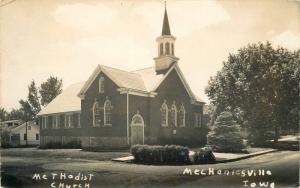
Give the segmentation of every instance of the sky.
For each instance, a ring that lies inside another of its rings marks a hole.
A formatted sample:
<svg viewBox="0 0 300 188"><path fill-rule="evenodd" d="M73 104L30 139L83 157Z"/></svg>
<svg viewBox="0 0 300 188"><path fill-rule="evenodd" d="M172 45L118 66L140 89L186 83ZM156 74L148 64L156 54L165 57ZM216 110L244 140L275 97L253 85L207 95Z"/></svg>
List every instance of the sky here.
<svg viewBox="0 0 300 188"><path fill-rule="evenodd" d="M63 79L63 88L73 83L87 80L97 65L101 64L129 71L154 66L154 58L157 54L157 45L155 40L161 33L164 9L164 1L154 0L133 0L129 1L116 0L112 1L106 0L16 0L0 8L0 106L8 110L19 107L18 100L27 98L29 84L33 79L38 85L51 76L56 76ZM179 59L179 65L194 93L208 103L209 101L204 91L210 77L215 75L222 67L222 62L227 60L229 53L237 53L238 49L250 43L270 41L275 48L279 45L294 51L300 47L300 1L267 0L263 1L245 0L216 1L212 0L167 0L167 7L171 33L177 38L175 44L175 54Z"/></svg>

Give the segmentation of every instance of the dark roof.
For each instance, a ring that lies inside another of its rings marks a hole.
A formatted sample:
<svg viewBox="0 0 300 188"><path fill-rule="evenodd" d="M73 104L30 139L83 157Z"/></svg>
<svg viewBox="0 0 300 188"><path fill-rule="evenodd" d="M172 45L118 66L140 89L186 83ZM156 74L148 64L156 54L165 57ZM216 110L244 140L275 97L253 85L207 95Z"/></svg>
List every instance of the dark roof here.
<svg viewBox="0 0 300 188"><path fill-rule="evenodd" d="M169 25L168 17L166 7L165 9L163 23L162 32L162 36L165 35L171 35L171 33Z"/></svg>

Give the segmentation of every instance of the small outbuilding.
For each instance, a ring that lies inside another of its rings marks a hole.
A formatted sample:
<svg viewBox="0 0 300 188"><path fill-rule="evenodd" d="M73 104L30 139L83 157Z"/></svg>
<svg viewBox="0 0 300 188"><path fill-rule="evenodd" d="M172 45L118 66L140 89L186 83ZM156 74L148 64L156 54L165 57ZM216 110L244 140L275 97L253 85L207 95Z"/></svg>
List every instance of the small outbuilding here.
<svg viewBox="0 0 300 188"><path fill-rule="evenodd" d="M20 125L17 125L6 127L2 129L1 138L1 145L4 146L18 147L21 146L36 146L40 144L40 130L39 125L37 125L35 121L31 121L26 123L24 123Z"/></svg>

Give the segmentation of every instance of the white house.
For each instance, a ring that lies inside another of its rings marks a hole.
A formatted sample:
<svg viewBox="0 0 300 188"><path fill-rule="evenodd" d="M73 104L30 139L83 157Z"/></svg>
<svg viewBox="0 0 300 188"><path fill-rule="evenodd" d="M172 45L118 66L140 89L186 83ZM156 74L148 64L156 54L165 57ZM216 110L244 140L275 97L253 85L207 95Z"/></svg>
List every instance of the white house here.
<svg viewBox="0 0 300 188"><path fill-rule="evenodd" d="M40 130L39 125L38 125L33 121L29 121L31 122L24 123L22 125L16 126L12 126L5 129L5 130L7 133L6 139L1 141L4 142L7 144L9 143L12 147L30 145L30 146L39 145L40 143ZM26 130L27 128L27 132Z"/></svg>
<svg viewBox="0 0 300 188"><path fill-rule="evenodd" d="M9 121L4 121L0 122L0 128L7 128L8 127L21 125L23 122L22 120L7 120Z"/></svg>

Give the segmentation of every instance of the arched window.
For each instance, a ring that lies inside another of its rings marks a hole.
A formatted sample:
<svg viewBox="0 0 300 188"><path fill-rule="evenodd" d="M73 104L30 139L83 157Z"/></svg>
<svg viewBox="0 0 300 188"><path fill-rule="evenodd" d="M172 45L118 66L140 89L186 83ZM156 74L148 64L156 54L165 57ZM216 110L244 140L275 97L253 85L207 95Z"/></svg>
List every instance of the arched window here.
<svg viewBox="0 0 300 188"><path fill-rule="evenodd" d="M179 126L181 127L185 127L185 109L183 105L181 105L179 112Z"/></svg>
<svg viewBox="0 0 300 188"><path fill-rule="evenodd" d="M171 108L171 126L175 126L176 128L177 124L177 109L175 103L176 102L174 102Z"/></svg>
<svg viewBox="0 0 300 188"><path fill-rule="evenodd" d="M102 75L99 79L99 93L104 93L104 78Z"/></svg>
<svg viewBox="0 0 300 188"><path fill-rule="evenodd" d="M132 117L132 120L131 125L144 125L144 121L142 116L138 113L136 114Z"/></svg>
<svg viewBox="0 0 300 188"><path fill-rule="evenodd" d="M93 105L93 125L94 127L99 126L100 126L101 121L100 106L98 102L96 100Z"/></svg>
<svg viewBox="0 0 300 188"><path fill-rule="evenodd" d="M160 46L160 56L163 55L163 43L161 43Z"/></svg>
<svg viewBox="0 0 300 188"><path fill-rule="evenodd" d="M104 104L104 125L107 126L111 126L112 124L111 118L112 114L112 108L113 108L111 104L111 101L107 99L106 100Z"/></svg>
<svg viewBox="0 0 300 188"><path fill-rule="evenodd" d="M200 113L195 113L194 117L195 115L195 127L201 127L201 125L202 119L200 118L202 118Z"/></svg>
<svg viewBox="0 0 300 188"><path fill-rule="evenodd" d="M171 47L172 55L174 55L174 44L172 42Z"/></svg>
<svg viewBox="0 0 300 188"><path fill-rule="evenodd" d="M166 100L165 100L161 107L161 112L162 122L162 126L164 127L168 126L168 107L166 103Z"/></svg>
<svg viewBox="0 0 300 188"><path fill-rule="evenodd" d="M167 42L165 45L166 50L165 54L168 55L170 54L170 44Z"/></svg>

